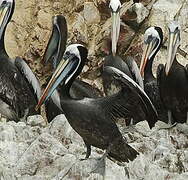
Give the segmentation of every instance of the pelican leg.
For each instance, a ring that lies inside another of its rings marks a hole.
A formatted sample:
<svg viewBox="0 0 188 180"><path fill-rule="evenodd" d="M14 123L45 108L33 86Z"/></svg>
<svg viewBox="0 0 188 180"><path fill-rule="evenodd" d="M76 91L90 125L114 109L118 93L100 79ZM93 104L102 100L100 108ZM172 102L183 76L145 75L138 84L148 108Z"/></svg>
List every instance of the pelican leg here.
<svg viewBox="0 0 188 180"><path fill-rule="evenodd" d="M105 170L105 159L110 151L112 146L113 146L113 143L111 143L108 147L105 152L102 156L103 157L100 157L95 167L91 172L91 173L95 173L103 171L102 172L101 174L104 174Z"/></svg>
<svg viewBox="0 0 188 180"><path fill-rule="evenodd" d="M188 126L188 111L187 113L186 123Z"/></svg>
<svg viewBox="0 0 188 180"><path fill-rule="evenodd" d="M172 113L169 109L168 111L168 124L171 125L172 125Z"/></svg>
<svg viewBox="0 0 188 180"><path fill-rule="evenodd" d="M85 145L87 149L85 158L79 160L82 161L88 159L91 154L91 145L87 144L84 140Z"/></svg>
<svg viewBox="0 0 188 180"><path fill-rule="evenodd" d="M133 118L131 118L130 125L131 126L133 126Z"/></svg>
<svg viewBox="0 0 188 180"><path fill-rule="evenodd" d="M157 130L166 129L170 129L176 126L177 125L176 121L174 124L172 124L173 120L171 119L173 119L171 110L168 110L168 125L165 127L160 128Z"/></svg>
<svg viewBox="0 0 188 180"><path fill-rule="evenodd" d="M85 159L88 159L91 154L91 145L89 145L85 143L87 150Z"/></svg>

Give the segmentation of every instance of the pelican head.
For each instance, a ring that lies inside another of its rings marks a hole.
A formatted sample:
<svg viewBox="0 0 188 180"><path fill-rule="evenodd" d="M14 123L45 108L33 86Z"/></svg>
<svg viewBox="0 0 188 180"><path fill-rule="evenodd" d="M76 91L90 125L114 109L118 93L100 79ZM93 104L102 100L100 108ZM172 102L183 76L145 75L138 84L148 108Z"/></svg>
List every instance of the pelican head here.
<svg viewBox="0 0 188 180"><path fill-rule="evenodd" d="M48 63L46 62L51 62L53 65L54 69L56 68L62 58L63 55L66 47L67 37L67 25L65 17L61 15L57 15L52 18L52 27L53 25L52 33L50 38L46 49L44 54L43 61L43 62Z"/></svg>
<svg viewBox="0 0 188 180"><path fill-rule="evenodd" d="M167 62L165 68L166 75L168 75L169 72L176 55L177 49L179 47L180 43L180 26L177 21L172 21L168 26L169 34L168 43L168 47L167 49L168 53Z"/></svg>
<svg viewBox="0 0 188 180"><path fill-rule="evenodd" d="M4 30L11 18L14 10L15 4L14 0L0 0L0 36L1 38L4 32Z"/></svg>
<svg viewBox="0 0 188 180"><path fill-rule="evenodd" d="M163 33L161 28L159 27L150 27L145 31L144 38L144 49L141 62L140 68L140 72L142 77L144 76L144 70L148 60L151 60L156 54L159 50L163 40Z"/></svg>
<svg viewBox="0 0 188 180"><path fill-rule="evenodd" d="M115 57L116 52L117 44L119 36L120 28L120 14L121 4L119 0L111 0L109 6L109 7L111 10L112 24L111 31L112 47L112 53Z"/></svg>
<svg viewBox="0 0 188 180"><path fill-rule="evenodd" d="M63 85L63 86L70 87L70 86L72 83L73 77L76 77L81 71L84 65L87 58L88 51L87 50L83 45L79 44L72 44L67 47L63 56L63 58L60 62L52 76L40 99L36 108L37 109L39 109L42 104L49 98L60 83L64 84Z"/></svg>

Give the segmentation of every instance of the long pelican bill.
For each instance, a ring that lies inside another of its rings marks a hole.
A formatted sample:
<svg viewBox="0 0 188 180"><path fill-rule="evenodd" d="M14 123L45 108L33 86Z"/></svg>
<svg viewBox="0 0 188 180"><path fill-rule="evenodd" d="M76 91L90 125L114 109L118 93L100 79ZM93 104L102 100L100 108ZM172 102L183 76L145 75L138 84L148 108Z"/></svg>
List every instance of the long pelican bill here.
<svg viewBox="0 0 188 180"><path fill-rule="evenodd" d="M57 59L56 57L59 52L59 46L58 48L59 38L59 34L61 34L57 31L59 31L57 26L54 25L54 26L51 37L50 38L48 43L43 57L42 62L46 63L51 61L55 69L55 64L57 63L53 62Z"/></svg>
<svg viewBox="0 0 188 180"><path fill-rule="evenodd" d="M2 2L0 6L0 36L1 38L4 29L7 24L8 19L10 16L12 6L12 2L6 1L4 2Z"/></svg>
<svg viewBox="0 0 188 180"><path fill-rule="evenodd" d="M60 83L65 77L67 73L62 73L62 72L67 66L69 62L68 60L63 60L65 59L61 60L58 66L49 82L42 95L35 109L38 110L40 107L51 95Z"/></svg>
<svg viewBox="0 0 188 180"><path fill-rule="evenodd" d="M43 59L42 61L45 63L49 62L53 65L54 69L58 66L59 63L62 58L66 48L67 38L67 25L65 17L62 15L55 15L57 16L53 16L52 20L53 30L52 28L52 33L47 46L44 54Z"/></svg>
<svg viewBox="0 0 188 180"><path fill-rule="evenodd" d="M119 11L115 11L117 12L112 12L112 29L111 33L112 43L112 54L115 56L116 55L117 45L118 40L119 36L120 28L120 15Z"/></svg>
<svg viewBox="0 0 188 180"><path fill-rule="evenodd" d="M140 71L142 78L144 75L144 71L149 55L151 54L153 45L151 41L148 45L147 43L144 49L141 61L140 67Z"/></svg>
<svg viewBox="0 0 188 180"><path fill-rule="evenodd" d="M170 32L169 37L168 48L168 52L167 61L165 69L166 74L167 76L169 72L174 59L176 54L177 49L175 48L177 47L176 43L178 42L178 37L179 39L178 33L174 33Z"/></svg>
<svg viewBox="0 0 188 180"><path fill-rule="evenodd" d="M167 76L169 72L176 55L177 49L180 44L180 27L178 22L176 21L172 21L168 26L169 31L168 46L167 50L168 52L167 63L166 61L165 72Z"/></svg>

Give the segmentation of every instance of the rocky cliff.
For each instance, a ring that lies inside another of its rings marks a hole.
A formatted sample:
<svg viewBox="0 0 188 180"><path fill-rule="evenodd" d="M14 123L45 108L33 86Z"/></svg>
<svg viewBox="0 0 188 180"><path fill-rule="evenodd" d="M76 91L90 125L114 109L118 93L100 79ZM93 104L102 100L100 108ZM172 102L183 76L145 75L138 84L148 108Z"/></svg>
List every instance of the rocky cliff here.
<svg viewBox="0 0 188 180"><path fill-rule="evenodd" d="M85 179L108 179L113 180L120 179L127 179L136 180L140 179L149 180L161 180L165 179L174 180L183 180L188 179L188 129L186 125L179 125L175 128L171 130L159 130L162 122L159 122L154 129L150 130L146 122L142 122L136 125L136 131L128 132L120 125L120 129L128 140L129 144L139 151L140 154L135 161L129 163L121 164L108 159L106 161L106 168L102 167L96 171L91 173L97 162L96 158L99 158L103 152L99 149L93 147L91 159L83 161L79 160L85 156L85 148L82 139L72 129L67 122L63 115L54 119L46 128L43 118L39 116L30 117L26 123L4 122L0 122L0 179L4 180L47 179L51 180L68 179L74 180ZM108 46L110 35L110 12L108 8L109 0L29 0L31 1L16 0L16 8L12 19L8 26L5 41L8 53L11 57L20 56L24 58L31 67L43 84L50 73L50 67L43 67L40 62L51 33L51 24L52 16L58 14L63 14L66 18L68 23L69 37L68 43L79 42L85 44L89 50L89 61L85 67L83 72L81 78L101 89L100 69L105 55L109 52ZM143 32L150 26L156 25L161 27L165 34L164 42L161 50L156 59L154 70L157 64L166 60L167 33L167 24L173 19L178 20L181 26L181 45L178 51L178 59L182 64L186 64L188 49L188 22L186 17L188 17L188 0L141 0L140 3L133 5L133 2L128 0L122 0L123 6L121 12L121 31L118 46L118 52L121 56L132 55L139 65L142 53Z"/></svg>

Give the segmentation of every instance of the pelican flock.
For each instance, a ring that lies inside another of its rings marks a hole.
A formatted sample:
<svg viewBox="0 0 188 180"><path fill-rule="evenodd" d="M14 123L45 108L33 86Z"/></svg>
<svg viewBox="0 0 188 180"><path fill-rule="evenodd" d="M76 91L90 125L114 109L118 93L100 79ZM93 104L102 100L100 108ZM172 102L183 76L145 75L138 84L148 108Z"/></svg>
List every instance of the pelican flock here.
<svg viewBox="0 0 188 180"><path fill-rule="evenodd" d="M0 6L0 113L9 120L20 121L26 121L27 117L32 115L39 114L42 104L45 104L46 116L49 123L59 114L64 114L71 127L81 136L86 147L86 152L85 159L89 158L91 154L92 146L106 151L99 160L99 165L107 157L111 158L119 162L128 162L133 161L143 152L129 144L118 127L118 119L123 119L125 122L124 126L130 125L134 126L138 122L146 120L151 130L158 120L170 125L177 123L188 123L188 66L184 66L179 63L176 58L176 53L180 44L180 36L181 30L178 21L173 21L168 24L168 37L167 54L165 64L159 64L156 71L153 70L153 63L157 60L156 56L163 44L163 32L161 27L155 26L146 28L143 38L143 52L139 68L133 57L127 56L124 60L124 56L118 52L118 43L121 32L121 17L120 17L122 5L119 0L111 0L109 3L109 8L111 15L111 50L109 54L105 56L101 75L104 93L78 78L89 59L88 53L89 49L86 45L79 42L71 44L67 42L68 36L67 19L62 15L57 15L52 17L52 32L41 62L45 65L50 62L53 70L45 89L41 93L41 86L38 79L27 64L22 58L18 57L11 59L6 51L4 39L6 28L14 12L15 4L15 0L2 0ZM135 4L140 1L134 1Z"/></svg>

